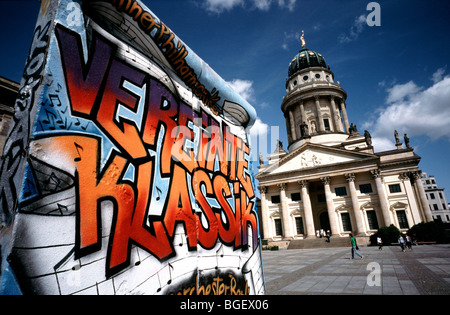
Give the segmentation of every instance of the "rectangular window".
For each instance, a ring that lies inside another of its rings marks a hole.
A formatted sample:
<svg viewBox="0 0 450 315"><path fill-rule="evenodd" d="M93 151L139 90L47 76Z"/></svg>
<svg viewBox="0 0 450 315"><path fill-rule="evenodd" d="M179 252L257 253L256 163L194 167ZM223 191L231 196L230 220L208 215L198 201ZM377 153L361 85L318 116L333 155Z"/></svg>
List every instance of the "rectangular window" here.
<svg viewBox="0 0 450 315"><path fill-rule="evenodd" d="M406 212L403 210L399 211L397 211L397 219L398 217L399 227L402 229L408 229L409 227L406 215Z"/></svg>
<svg viewBox="0 0 450 315"><path fill-rule="evenodd" d="M431 199L435 199L435 197L434 193L430 193L430 195Z"/></svg>
<svg viewBox="0 0 450 315"><path fill-rule="evenodd" d="M274 220L275 226L275 231L277 236L281 236L283 235L281 219L276 219Z"/></svg>
<svg viewBox="0 0 450 315"><path fill-rule="evenodd" d="M292 193L291 196L291 200L294 201L301 201L301 194L299 193Z"/></svg>
<svg viewBox="0 0 450 315"><path fill-rule="evenodd" d="M360 191L362 193L366 193L366 194L374 192L373 191L371 185L372 184L362 184L364 185L359 185Z"/></svg>
<svg viewBox="0 0 450 315"><path fill-rule="evenodd" d="M400 193L401 191L401 189L400 184L392 184L394 185L389 185L390 194L391 193Z"/></svg>
<svg viewBox="0 0 450 315"><path fill-rule="evenodd" d="M434 210L439 210L438 207L438 205L437 204L433 204Z"/></svg>
<svg viewBox="0 0 450 315"><path fill-rule="evenodd" d="M276 196L271 196L271 200L272 204L279 204L280 202L280 196L278 195L274 195Z"/></svg>
<svg viewBox="0 0 450 315"><path fill-rule="evenodd" d="M342 224L344 232L345 231L350 231L351 233L352 229L350 215L349 213L341 213Z"/></svg>
<svg viewBox="0 0 450 315"><path fill-rule="evenodd" d="M304 234L303 219L302 217L296 217L295 219L297 234Z"/></svg>
<svg viewBox="0 0 450 315"><path fill-rule="evenodd" d="M345 196L347 195L346 188L347 187L336 187L335 190L336 195L339 196Z"/></svg>
<svg viewBox="0 0 450 315"><path fill-rule="evenodd" d="M326 131L330 131L331 130L330 128L330 124L328 119L324 119L324 126Z"/></svg>
<svg viewBox="0 0 450 315"><path fill-rule="evenodd" d="M369 227L372 230L378 230L379 226L378 225L376 213L375 211L367 211L367 216Z"/></svg>

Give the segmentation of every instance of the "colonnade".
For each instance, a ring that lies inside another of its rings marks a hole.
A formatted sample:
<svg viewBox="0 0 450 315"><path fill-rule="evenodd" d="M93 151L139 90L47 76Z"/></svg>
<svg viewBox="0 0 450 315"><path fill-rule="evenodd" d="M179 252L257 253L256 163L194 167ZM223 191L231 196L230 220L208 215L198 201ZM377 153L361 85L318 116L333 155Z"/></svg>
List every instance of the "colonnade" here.
<svg viewBox="0 0 450 315"><path fill-rule="evenodd" d="M403 185L409 203L408 210L408 220L415 224L422 222L431 222L433 219L426 197L424 188L420 179L420 172L412 172L410 173L402 173L399 177ZM352 232L356 235L367 235L367 223L361 207L355 183L358 174L352 173L344 173L347 183L349 202L348 206L352 221ZM375 211L377 215L377 220L380 227L395 224L394 213L392 206L390 206L386 188L384 184L379 168L370 171L375 184L378 201ZM315 237L317 225L314 219L313 210L309 188L310 182L307 180L300 180L295 184L298 184L301 195L301 211L305 233L303 237ZM324 188L326 206L332 235L338 236L343 234L341 220L337 213L334 200L334 196L331 189L333 178L329 176L320 178ZM284 239L291 239L297 234L294 230L294 223L289 206L289 200L286 195L287 183L276 184L280 194L280 212L283 235ZM268 186L260 186L261 198L261 212L264 238L271 238L275 236L270 233L269 225L274 223L270 216L266 197L268 190ZM415 180L411 186L411 178ZM419 200L415 201L418 196Z"/></svg>
<svg viewBox="0 0 450 315"><path fill-rule="evenodd" d="M316 133L322 133L327 131L324 122L324 113L321 108L320 101L320 96L313 96L315 106L314 113L316 123L315 130L311 130L313 129L308 120L308 116L305 110L305 103L306 99L301 100L297 103L300 110L300 121L296 121L294 112L297 108L295 106L291 106L288 110L287 122L289 123L288 128L292 141L294 142L301 138L306 136L300 130L300 138L297 133L296 127L306 123L310 131ZM330 112L331 120L334 126L332 132L338 132L349 133L350 126L346 108L345 99L339 98L330 95L328 98L330 102Z"/></svg>

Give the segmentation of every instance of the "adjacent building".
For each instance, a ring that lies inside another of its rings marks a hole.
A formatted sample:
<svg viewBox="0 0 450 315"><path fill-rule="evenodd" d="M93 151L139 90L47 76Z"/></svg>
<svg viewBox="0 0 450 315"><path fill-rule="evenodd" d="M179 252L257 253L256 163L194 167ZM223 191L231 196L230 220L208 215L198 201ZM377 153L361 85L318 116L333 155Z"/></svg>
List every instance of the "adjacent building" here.
<svg viewBox="0 0 450 315"><path fill-rule="evenodd" d="M435 177L424 172L422 174L422 181L431 212L434 219L446 223L450 222L450 211L446 197L444 192L444 188L439 188L436 181Z"/></svg>
<svg viewBox="0 0 450 315"><path fill-rule="evenodd" d="M393 224L403 231L418 223L432 221L433 217L422 181L422 173L418 166L421 159L410 145L407 135L401 136L393 130L397 149L375 153L369 131L360 133L355 125L350 122L346 104L347 94L320 53L306 48L302 37L302 48L289 65L286 94L281 105L285 120L288 139L287 152L280 141L275 152L270 155L267 162L261 162L257 176L261 198L260 204L263 238L269 240L286 240L299 239L316 236L317 231L328 230L336 237L347 237L349 233L359 236L369 236L381 227Z"/></svg>

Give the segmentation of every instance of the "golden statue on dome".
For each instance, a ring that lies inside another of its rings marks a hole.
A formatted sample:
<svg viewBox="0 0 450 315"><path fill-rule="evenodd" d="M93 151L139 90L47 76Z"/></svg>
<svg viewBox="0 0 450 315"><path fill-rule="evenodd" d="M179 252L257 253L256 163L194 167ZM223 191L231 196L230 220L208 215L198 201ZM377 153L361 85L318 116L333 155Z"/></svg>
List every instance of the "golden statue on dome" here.
<svg viewBox="0 0 450 315"><path fill-rule="evenodd" d="M302 34L301 38L302 48L305 48L306 44L304 37L304 30L302 30Z"/></svg>

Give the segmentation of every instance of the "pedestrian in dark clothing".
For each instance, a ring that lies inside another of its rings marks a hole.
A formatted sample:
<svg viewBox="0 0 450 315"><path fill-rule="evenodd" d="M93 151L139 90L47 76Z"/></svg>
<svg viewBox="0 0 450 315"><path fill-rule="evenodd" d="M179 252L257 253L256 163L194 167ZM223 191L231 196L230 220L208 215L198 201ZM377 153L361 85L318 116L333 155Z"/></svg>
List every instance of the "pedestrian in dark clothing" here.
<svg viewBox="0 0 450 315"><path fill-rule="evenodd" d="M406 235L406 245L410 252L411 250L412 252L412 242L411 238L407 233Z"/></svg>
<svg viewBox="0 0 450 315"><path fill-rule="evenodd" d="M379 250L382 250L383 244L381 237L378 236L377 239L377 243L379 247Z"/></svg>

